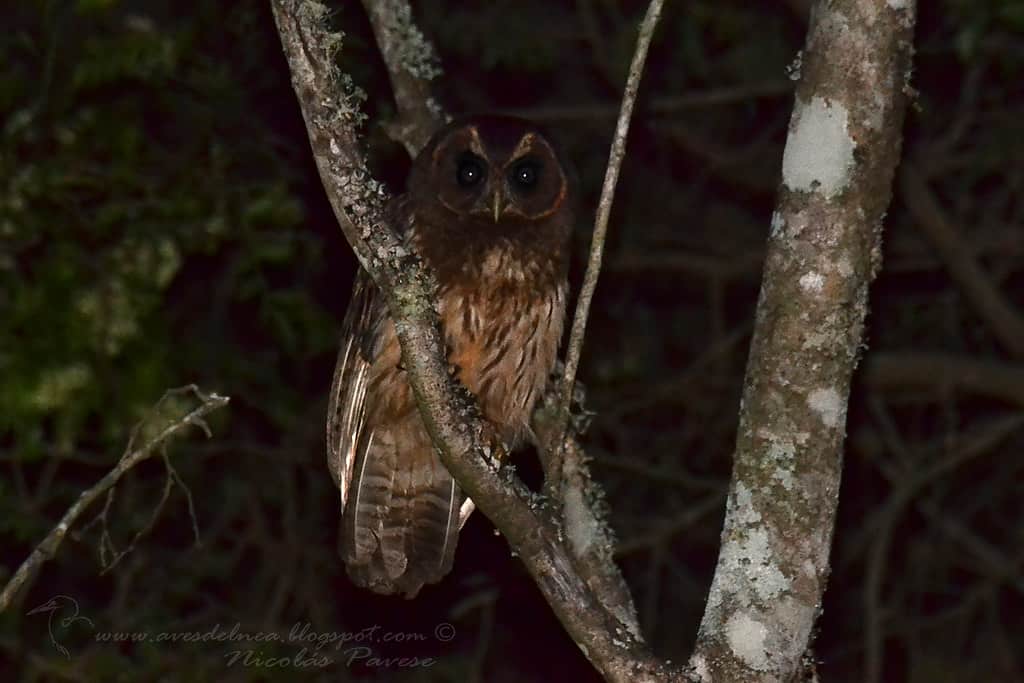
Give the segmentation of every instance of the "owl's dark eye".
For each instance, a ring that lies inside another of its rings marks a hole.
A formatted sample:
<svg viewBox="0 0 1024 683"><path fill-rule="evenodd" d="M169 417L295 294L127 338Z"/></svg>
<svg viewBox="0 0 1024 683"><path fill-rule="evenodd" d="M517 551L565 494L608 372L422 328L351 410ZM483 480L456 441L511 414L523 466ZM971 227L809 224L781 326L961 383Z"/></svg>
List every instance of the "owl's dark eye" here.
<svg viewBox="0 0 1024 683"><path fill-rule="evenodd" d="M514 166L511 173L511 177L514 183L519 187L525 189L530 189L536 184L540 174L540 166L536 162L530 161L523 161Z"/></svg>
<svg viewBox="0 0 1024 683"><path fill-rule="evenodd" d="M465 157L459 161L456 173L456 178L459 185L466 188L475 186L483 180L486 172L484 166L478 158L474 157Z"/></svg>

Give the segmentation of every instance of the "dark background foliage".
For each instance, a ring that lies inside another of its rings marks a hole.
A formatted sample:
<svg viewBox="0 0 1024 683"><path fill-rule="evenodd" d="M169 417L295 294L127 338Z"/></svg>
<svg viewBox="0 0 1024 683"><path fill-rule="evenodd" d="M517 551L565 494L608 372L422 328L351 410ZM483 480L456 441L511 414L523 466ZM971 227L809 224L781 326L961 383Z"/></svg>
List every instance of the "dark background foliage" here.
<svg viewBox="0 0 1024 683"><path fill-rule="evenodd" d="M452 576L411 603L353 590L336 557L337 498L324 463L323 426L337 333L356 264L324 201L267 3L147 0L28 0L3 6L0 60L0 497L1 579L17 566L72 502L118 460L133 427L167 388L193 382L233 398L211 421L213 437L178 441L167 450L180 483L154 518L168 473L159 458L143 465L119 486L104 518L71 534L57 557L0 621L0 669L21 680L595 680L594 675L486 520L477 514L465 530ZM670 2L652 50L613 216L612 232L581 371L595 419L584 440L609 497L622 560L648 635L659 654L682 661L693 641L716 556L745 356L791 102L789 74L806 30L805 2ZM860 379L855 386L833 570L815 648L821 674L831 681L863 680L873 657L883 663L886 681L1024 681L1024 532L1021 500L1024 391L957 390L949 380L961 363L987 362L997 372L1014 372L1012 353L1002 348L903 203L900 187L888 217L884 270L874 287L864 368L894 352L946 354L932 371ZM1013 0L921 2L915 104L907 123L905 151L925 176L942 212L999 292L1024 316L1024 91L1024 8ZM579 167L587 207L595 206L614 118L643 3L623 0L443 1L417 6L418 22L437 46L446 69L437 92L452 113L501 110L536 118L553 129ZM385 73L358 2L335 3L335 25L346 32L342 66L367 93L367 136L375 168L397 191L409 163L379 126L393 113ZM229 631L236 623L243 632L278 634L279 642L152 642L158 633ZM66 623L29 611L57 595L71 596L91 623ZM304 634L347 634L351 641L317 648L296 638ZM577 230L575 279L587 247L589 210ZM103 633L151 633L150 642L108 642ZM366 661L368 653L407 661ZM519 469L536 476L528 454Z"/></svg>

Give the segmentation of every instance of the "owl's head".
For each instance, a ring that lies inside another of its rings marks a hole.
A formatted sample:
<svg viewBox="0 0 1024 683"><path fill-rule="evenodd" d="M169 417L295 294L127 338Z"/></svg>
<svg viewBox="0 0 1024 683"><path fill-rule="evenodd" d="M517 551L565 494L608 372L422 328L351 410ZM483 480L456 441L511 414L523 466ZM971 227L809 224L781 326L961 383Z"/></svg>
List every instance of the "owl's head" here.
<svg viewBox="0 0 1024 683"><path fill-rule="evenodd" d="M435 204L459 218L480 222L505 225L537 222L569 209L571 175L556 147L537 126L523 119L498 116L476 116L455 121L436 133L414 162L409 184L411 194L421 203Z"/></svg>

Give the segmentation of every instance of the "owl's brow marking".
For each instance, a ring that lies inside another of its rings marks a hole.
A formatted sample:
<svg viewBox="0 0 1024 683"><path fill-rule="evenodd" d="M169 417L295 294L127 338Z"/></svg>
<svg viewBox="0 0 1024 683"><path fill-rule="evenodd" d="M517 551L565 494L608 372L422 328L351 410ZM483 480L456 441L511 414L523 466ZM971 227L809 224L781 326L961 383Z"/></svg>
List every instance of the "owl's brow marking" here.
<svg viewBox="0 0 1024 683"><path fill-rule="evenodd" d="M537 138L536 134L529 132L523 135L523 136L510 156L510 163L531 150Z"/></svg>
<svg viewBox="0 0 1024 683"><path fill-rule="evenodd" d="M469 135L469 149L475 154L483 159L488 158L479 133L475 126L466 126L465 130ZM436 145L431 155L432 165L437 166L443 153L452 145L451 139L446 139L440 144ZM455 136L457 140L459 136Z"/></svg>
<svg viewBox="0 0 1024 683"><path fill-rule="evenodd" d="M487 154L478 130L476 126L468 126L467 130L470 136L470 149L475 153L482 158L488 158Z"/></svg>

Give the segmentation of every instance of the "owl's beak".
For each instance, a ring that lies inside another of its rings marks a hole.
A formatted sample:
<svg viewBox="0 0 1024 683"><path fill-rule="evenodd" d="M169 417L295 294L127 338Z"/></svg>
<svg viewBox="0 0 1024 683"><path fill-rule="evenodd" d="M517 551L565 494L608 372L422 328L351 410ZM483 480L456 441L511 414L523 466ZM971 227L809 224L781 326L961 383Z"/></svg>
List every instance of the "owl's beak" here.
<svg viewBox="0 0 1024 683"><path fill-rule="evenodd" d="M491 197L494 222L496 223L499 221L500 215L503 209L502 197L500 189L495 189Z"/></svg>

